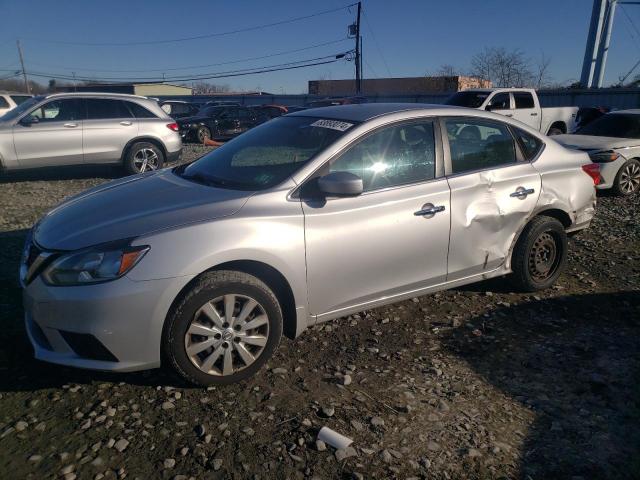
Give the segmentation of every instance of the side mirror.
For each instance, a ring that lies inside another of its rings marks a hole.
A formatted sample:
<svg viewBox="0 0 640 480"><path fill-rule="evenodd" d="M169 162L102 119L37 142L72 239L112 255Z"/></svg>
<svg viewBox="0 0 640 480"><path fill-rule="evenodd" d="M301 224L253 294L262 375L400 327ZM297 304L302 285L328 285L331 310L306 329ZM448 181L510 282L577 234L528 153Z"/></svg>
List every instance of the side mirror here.
<svg viewBox="0 0 640 480"><path fill-rule="evenodd" d="M349 172L341 172L339 171L330 173L318 179L318 187L321 192L329 195L338 196L355 196L360 195L363 191L363 180L358 176Z"/></svg>
<svg viewBox="0 0 640 480"><path fill-rule="evenodd" d="M21 119L19 123L24 126L31 126L31 125L39 123L39 121L38 117L27 115Z"/></svg>

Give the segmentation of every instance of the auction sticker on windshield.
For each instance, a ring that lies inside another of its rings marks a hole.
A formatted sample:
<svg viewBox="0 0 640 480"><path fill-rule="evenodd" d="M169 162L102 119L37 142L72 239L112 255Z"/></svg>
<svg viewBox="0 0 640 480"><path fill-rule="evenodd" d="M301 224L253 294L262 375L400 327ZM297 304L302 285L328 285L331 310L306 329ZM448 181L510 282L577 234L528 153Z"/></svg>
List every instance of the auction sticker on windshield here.
<svg viewBox="0 0 640 480"><path fill-rule="evenodd" d="M326 128L332 129L340 131L345 131L353 125L352 123L345 122L334 120L324 119L320 119L311 124L311 126Z"/></svg>

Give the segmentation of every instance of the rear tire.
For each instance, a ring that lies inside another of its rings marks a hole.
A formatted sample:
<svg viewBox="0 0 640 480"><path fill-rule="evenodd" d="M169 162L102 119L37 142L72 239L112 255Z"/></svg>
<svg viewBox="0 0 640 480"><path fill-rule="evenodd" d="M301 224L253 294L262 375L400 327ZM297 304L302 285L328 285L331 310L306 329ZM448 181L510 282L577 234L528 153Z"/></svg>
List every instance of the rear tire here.
<svg viewBox="0 0 640 480"><path fill-rule="evenodd" d="M129 147L125 156L124 163L124 167L127 174L131 175L161 169L164 163L164 155L161 149L149 142L136 142Z"/></svg>
<svg viewBox="0 0 640 480"><path fill-rule="evenodd" d="M231 384L251 377L268 361L276 349L282 336L283 320L281 308L275 295L269 287L257 278L244 272L219 270L203 274L170 312L163 333L162 347L163 359L183 378L191 383L202 386Z"/></svg>
<svg viewBox="0 0 640 480"><path fill-rule="evenodd" d="M640 191L640 160L632 159L623 164L616 175L613 186L613 190L616 195L623 196L631 195Z"/></svg>
<svg viewBox="0 0 640 480"><path fill-rule="evenodd" d="M209 128L204 126L200 126L202 127L199 127L196 133L196 137L198 142L203 144L206 139L211 139L211 132Z"/></svg>
<svg viewBox="0 0 640 480"><path fill-rule="evenodd" d="M532 292L545 289L553 285L564 269L566 262L568 245L566 232L563 225L555 218L544 216L539 216L532 219L523 230L515 246L512 258L513 279L518 289L527 292Z"/></svg>

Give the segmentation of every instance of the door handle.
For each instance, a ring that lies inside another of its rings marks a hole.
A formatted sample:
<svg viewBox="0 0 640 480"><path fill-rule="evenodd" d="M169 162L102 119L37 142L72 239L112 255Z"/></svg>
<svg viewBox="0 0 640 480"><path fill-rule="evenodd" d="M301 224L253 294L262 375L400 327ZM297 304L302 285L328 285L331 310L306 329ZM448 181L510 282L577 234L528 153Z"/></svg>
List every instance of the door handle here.
<svg viewBox="0 0 640 480"><path fill-rule="evenodd" d="M539 114L535 112L530 114L532 116L536 116Z"/></svg>
<svg viewBox="0 0 640 480"><path fill-rule="evenodd" d="M75 128L79 125L76 123L66 123L62 125L67 128Z"/></svg>
<svg viewBox="0 0 640 480"><path fill-rule="evenodd" d="M518 187L515 191L510 194L510 198L511 197L522 199L526 198L528 195L532 194L536 191L535 190L531 188L530 189L526 189L523 187Z"/></svg>
<svg viewBox="0 0 640 480"><path fill-rule="evenodd" d="M125 126L131 126L132 124L132 122L130 121L122 121L121 120L120 125Z"/></svg>
<svg viewBox="0 0 640 480"><path fill-rule="evenodd" d="M441 212L445 210L445 206L434 206L434 205L430 203L423 205L422 209L418 210L419 211L414 212L414 216L421 216L425 217L426 216L430 217L434 215L439 212Z"/></svg>

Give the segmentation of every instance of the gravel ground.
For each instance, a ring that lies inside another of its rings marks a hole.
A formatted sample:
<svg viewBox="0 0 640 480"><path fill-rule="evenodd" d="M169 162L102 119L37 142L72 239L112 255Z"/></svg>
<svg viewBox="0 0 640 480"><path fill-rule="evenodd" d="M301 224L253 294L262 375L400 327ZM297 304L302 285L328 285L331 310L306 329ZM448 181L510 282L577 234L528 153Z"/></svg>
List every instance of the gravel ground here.
<svg viewBox="0 0 640 480"><path fill-rule="evenodd" d="M593 227L570 240L569 267L554 288L535 295L511 293L508 280L501 279L414 299L314 327L294 341L284 339L277 354L254 379L225 388L193 389L161 371L126 374L95 373L48 365L34 360L24 333L17 273L20 251L26 230L47 210L68 196L115 177L116 171L40 173L4 178L0 188L0 478L272 479L431 478L615 479L640 478L640 221L638 197L622 199L601 195ZM325 425L355 440L350 449L338 451L315 440L319 428ZM197 157L207 150L193 145L186 147L186 159Z"/></svg>

